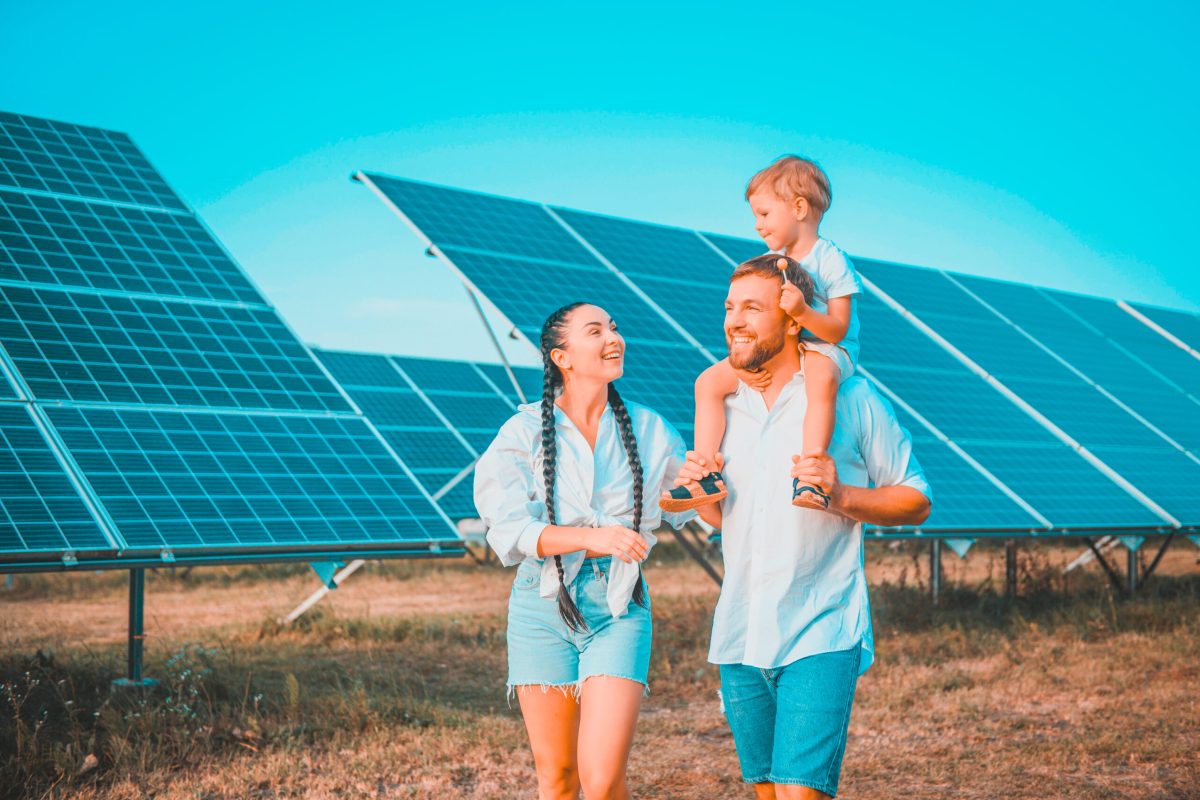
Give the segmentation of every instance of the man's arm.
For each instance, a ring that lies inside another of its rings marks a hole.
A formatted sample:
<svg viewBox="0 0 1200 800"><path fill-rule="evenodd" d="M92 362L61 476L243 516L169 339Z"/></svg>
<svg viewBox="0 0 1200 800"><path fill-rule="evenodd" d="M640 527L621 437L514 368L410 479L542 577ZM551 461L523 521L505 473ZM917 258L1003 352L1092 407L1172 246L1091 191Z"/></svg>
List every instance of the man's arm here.
<svg viewBox="0 0 1200 800"><path fill-rule="evenodd" d="M930 499L917 489L904 485L882 486L866 488L840 484L834 461L829 455L804 457L793 456L792 476L812 485L820 486L830 497L829 510L860 522L882 526L919 525L927 519L931 510Z"/></svg>

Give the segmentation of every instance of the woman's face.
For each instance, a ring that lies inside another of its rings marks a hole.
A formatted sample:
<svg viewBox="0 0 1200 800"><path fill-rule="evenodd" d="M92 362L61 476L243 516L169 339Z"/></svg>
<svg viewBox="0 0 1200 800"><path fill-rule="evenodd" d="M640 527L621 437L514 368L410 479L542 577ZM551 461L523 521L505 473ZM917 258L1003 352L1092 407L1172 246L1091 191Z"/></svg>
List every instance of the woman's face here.
<svg viewBox="0 0 1200 800"><path fill-rule="evenodd" d="M563 373L565 383L581 380L587 380L605 384L617 380L623 373L625 343L623 338L618 332L617 325L603 309L593 305L585 304L576 308L568 317L564 335L564 346L551 351L551 357Z"/></svg>

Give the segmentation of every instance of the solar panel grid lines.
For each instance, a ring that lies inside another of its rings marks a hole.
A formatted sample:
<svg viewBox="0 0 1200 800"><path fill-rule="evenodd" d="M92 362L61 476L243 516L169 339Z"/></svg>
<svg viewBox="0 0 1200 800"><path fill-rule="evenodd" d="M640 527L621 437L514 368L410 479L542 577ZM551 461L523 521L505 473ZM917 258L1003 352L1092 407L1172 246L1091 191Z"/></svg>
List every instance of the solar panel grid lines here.
<svg viewBox="0 0 1200 800"><path fill-rule="evenodd" d="M727 264L691 231L628 221L606 216L547 206L547 211L601 261L653 308L685 339L714 363L723 357L725 348L724 336L713 333L722 329L719 325L704 325L694 318L699 314L712 323L714 315L706 309L719 309L716 294L724 295L722 282L728 278ZM708 303L696 296L709 294ZM638 227L636 231L621 230L628 226Z"/></svg>
<svg viewBox="0 0 1200 800"><path fill-rule="evenodd" d="M303 546L307 545L450 540L456 538L429 501L403 472L401 462L383 450L363 419L355 417L327 417L64 406L45 411L129 546L134 549Z"/></svg>
<svg viewBox="0 0 1200 800"><path fill-rule="evenodd" d="M0 189L0 279L54 285L237 302L266 304L246 275L196 217L154 209L128 208L85 199L43 196Z"/></svg>
<svg viewBox="0 0 1200 800"><path fill-rule="evenodd" d="M126 134L108 130L4 112L0 112L0 183L26 190L87 197L122 203L187 211L187 207L171 189Z"/></svg>
<svg viewBox="0 0 1200 800"><path fill-rule="evenodd" d="M1174 448L1186 452L1189 446L1200 449L1200 426L1187 423L1188 411L1193 416L1200 414L1200 404L1192 404L1177 386L1121 349L1112 347L1107 339L1045 300L1033 288L946 273L948 279L1023 336ZM1184 437L1183 443L1156 423L1177 429ZM1147 382L1157 387L1158 391L1147 391ZM1138 407L1126 403L1123 395Z"/></svg>
<svg viewBox="0 0 1200 800"><path fill-rule="evenodd" d="M865 368L861 367L859 371L893 402L898 418L912 437L923 468L934 486L950 488L938 488L938 500L930 519L920 527L927 530L949 527L960 519L974 521L974 527L968 522L957 523L968 529L977 528L979 516L985 516L999 531L1013 525L1022 530L1051 530L1055 525L950 438ZM941 501L943 495L949 498L949 505Z"/></svg>
<svg viewBox="0 0 1200 800"><path fill-rule="evenodd" d="M1180 527L1180 521L1162 506L1074 438L1008 385L1013 384L1026 393L1036 392L1038 385L1030 381L1011 378L1001 381L937 330L944 330L944 315L935 315L942 327L936 330L877 285L862 269L863 264L860 260L860 274L866 287L876 296L898 311L943 348L1042 425L1103 473L1166 523ZM935 285L938 277L945 279L936 271L891 265L896 269L906 269L905 280L916 277L922 289ZM1061 401L1063 394L1061 385L1050 391L1039 392L1039 398L1046 402ZM928 294L922 294L923 300L928 300ZM1024 352L1036 351L1032 346Z"/></svg>
<svg viewBox="0 0 1200 800"><path fill-rule="evenodd" d="M1192 397L1200 398L1200 361L1170 342L1155 331L1120 308L1114 301L1043 288L1037 288L1038 292L1079 319L1099 330L1116 344L1179 386Z"/></svg>
<svg viewBox="0 0 1200 800"><path fill-rule="evenodd" d="M348 410L347 402L279 317L271 309L190 303L185 301L0 285L0 340L36 399L164 405L296 409L323 411Z"/></svg>
<svg viewBox="0 0 1200 800"><path fill-rule="evenodd" d="M439 406L413 379L406 371L397 357L389 357L388 361L407 383L414 393L424 401L431 411L463 446L470 452L472 456L477 458L480 452L445 415ZM412 369L411 363L408 368Z"/></svg>
<svg viewBox="0 0 1200 800"><path fill-rule="evenodd" d="M1161 308L1143 304L1118 301L1118 306L1125 311L1144 323L1195 358L1200 359L1200 313Z"/></svg>
<svg viewBox="0 0 1200 800"><path fill-rule="evenodd" d="M543 392L543 370L539 368L512 365L511 369L524 395L524 399L518 395L503 365L487 363L475 363L474 365L481 375L491 383L494 388L511 402L514 408L519 404L526 402L536 402L540 400Z"/></svg>
<svg viewBox="0 0 1200 800"><path fill-rule="evenodd" d="M82 486L73 478L33 407L23 403L0 403L0 553L10 556L111 549L117 545L109 531L102 527Z"/></svg>

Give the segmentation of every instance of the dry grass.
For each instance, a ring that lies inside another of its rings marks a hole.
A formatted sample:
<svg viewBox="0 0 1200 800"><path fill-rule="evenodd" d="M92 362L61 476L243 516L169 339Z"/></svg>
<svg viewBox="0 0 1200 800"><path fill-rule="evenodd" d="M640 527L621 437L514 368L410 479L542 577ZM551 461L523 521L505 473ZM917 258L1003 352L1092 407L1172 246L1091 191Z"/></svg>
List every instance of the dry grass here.
<svg viewBox="0 0 1200 800"><path fill-rule="evenodd" d="M143 697L109 691L109 679L123 671L125 574L18 576L14 589L0 593L0 796L12 797L133 798L534 798L532 765L519 715L504 704L504 607L511 573L462 563L393 563L362 572L291 629L274 622L315 587L315 578L300 567L209 569L188 574L152 573L147 580L147 671L164 685ZM928 605L922 547L873 544L868 558L880 658L860 683L842 781L843 797L995 798L1200 798L1200 569L1195 548L1184 542L1172 548L1153 582L1132 602L1115 598L1095 565L1064 580L1057 568L1079 548L1041 545L1021 557L1022 597L1009 603L997 594L1004 567L999 548L978 547L964 562L946 555L948 591L940 608ZM717 674L704 658L715 588L699 570L664 547L647 573L655 596L656 635L651 694L640 722L631 769L636 797L686 799L751 796L737 777L736 755L715 698Z"/></svg>

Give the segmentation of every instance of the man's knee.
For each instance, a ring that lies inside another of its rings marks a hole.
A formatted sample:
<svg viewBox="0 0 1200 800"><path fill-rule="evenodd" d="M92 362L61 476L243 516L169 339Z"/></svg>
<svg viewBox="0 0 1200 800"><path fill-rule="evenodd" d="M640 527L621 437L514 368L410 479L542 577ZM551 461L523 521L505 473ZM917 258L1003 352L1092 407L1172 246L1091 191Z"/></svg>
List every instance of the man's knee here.
<svg viewBox="0 0 1200 800"><path fill-rule="evenodd" d="M778 800L830 800L831 796L811 787L799 785L777 784L775 787L775 793L773 796Z"/></svg>

